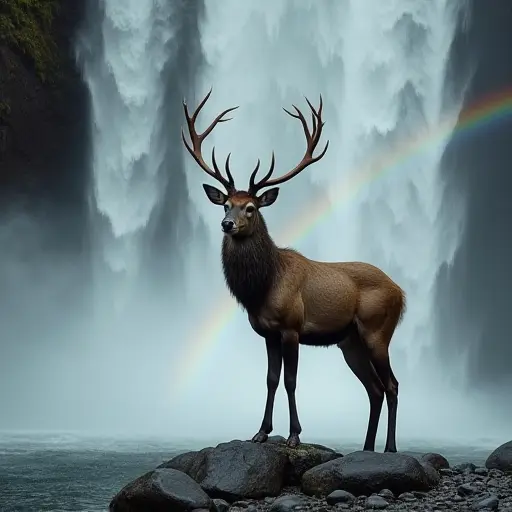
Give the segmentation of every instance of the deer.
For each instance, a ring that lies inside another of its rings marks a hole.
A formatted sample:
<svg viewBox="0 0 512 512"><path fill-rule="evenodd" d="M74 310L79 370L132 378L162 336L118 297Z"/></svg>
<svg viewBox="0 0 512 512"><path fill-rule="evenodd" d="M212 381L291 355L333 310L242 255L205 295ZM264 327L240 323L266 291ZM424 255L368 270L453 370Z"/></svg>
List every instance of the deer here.
<svg viewBox="0 0 512 512"><path fill-rule="evenodd" d="M204 172L223 186L224 192L206 183L202 187L211 203L224 208L224 217L220 223L223 234L221 256L224 278L231 295L246 312L253 331L265 340L267 356L267 394L262 423L252 442L265 443L273 429L274 400L284 366L284 382L289 408L289 436L285 444L291 448L299 447L302 430L296 405L296 390L300 345L319 347L338 346L348 366L365 388L369 401L369 418L363 450L374 451L378 427L385 396L388 410L388 422L384 452L396 452L396 426L398 402L398 382L391 368L389 350L391 339L405 312L406 294L384 271L371 264L362 262L327 262L311 260L294 249L277 247L270 234L260 209L273 205L278 197L279 185L292 179L313 163L318 162L327 152L329 140L320 153L314 156L325 123L322 118L322 96L318 110L305 98L311 112L312 130L301 111L293 104L294 113L282 108L290 116L300 121L306 140L306 149L303 158L293 169L278 177L273 177L276 156L273 151L269 170L261 179L255 180L260 166L259 158L250 177L248 190L237 190L230 168L230 152L225 160L225 176L219 171L213 146L211 157L213 169L202 156L202 143L218 124L233 119L224 117L239 107L232 107L221 112L201 134L196 131L196 122L199 114L212 93L211 88L191 116L184 99L183 106L190 139L189 143L182 128L181 135L186 149Z"/></svg>

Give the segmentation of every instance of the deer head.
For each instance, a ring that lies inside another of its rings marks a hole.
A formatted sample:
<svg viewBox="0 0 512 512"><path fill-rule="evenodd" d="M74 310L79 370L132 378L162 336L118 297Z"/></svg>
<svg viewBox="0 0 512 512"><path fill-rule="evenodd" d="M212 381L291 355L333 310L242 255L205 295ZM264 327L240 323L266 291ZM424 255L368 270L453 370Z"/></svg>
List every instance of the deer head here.
<svg viewBox="0 0 512 512"><path fill-rule="evenodd" d="M206 163L201 152L201 144L218 123L231 120L223 116L239 107L231 107L218 115L203 133L197 133L195 125L199 113L211 95L211 89L191 116L184 101L183 105L187 124L192 146L188 143L182 129L182 139L188 151L200 167L210 176L223 185L225 192L207 184L203 184L206 195L213 204L224 207L225 216L221 223L221 227L225 234L233 236L250 236L254 231L260 219L259 209L273 204L278 196L279 188L275 186L291 179L311 164L316 162L324 156L329 144L329 140L320 154L316 156L312 156L320 139L324 123L321 118L323 105L321 96L318 110L306 99L311 111L312 123L312 131L309 130L305 117L295 105L292 105L296 113L283 109L290 116L300 120L305 134L307 145L304 156L297 166L280 177L272 178L275 165L275 156L273 152L269 170L263 178L256 183L256 178L260 165L259 158L254 170L251 175L247 191L237 190L230 169L230 154L228 154L225 165L226 178L221 174L215 158L215 147L212 148L212 158L213 170ZM262 188L273 187L258 195Z"/></svg>

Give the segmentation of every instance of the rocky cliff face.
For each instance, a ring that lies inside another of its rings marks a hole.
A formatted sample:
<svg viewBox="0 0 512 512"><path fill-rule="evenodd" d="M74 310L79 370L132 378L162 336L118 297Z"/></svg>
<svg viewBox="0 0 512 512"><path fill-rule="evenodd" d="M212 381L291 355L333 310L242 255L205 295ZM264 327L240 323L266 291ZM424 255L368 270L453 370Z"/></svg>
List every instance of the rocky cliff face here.
<svg viewBox="0 0 512 512"><path fill-rule="evenodd" d="M86 155L88 150L87 91L81 80L75 61L73 47L74 37L84 13L86 0L0 0L0 194L25 198L32 202L36 199L50 199L52 204L83 202L84 184L86 177Z"/></svg>

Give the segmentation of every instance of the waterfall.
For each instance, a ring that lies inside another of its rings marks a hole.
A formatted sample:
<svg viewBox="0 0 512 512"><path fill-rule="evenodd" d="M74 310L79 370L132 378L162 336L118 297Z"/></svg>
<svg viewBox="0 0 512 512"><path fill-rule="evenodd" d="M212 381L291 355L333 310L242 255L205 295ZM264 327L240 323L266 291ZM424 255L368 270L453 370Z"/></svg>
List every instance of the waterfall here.
<svg viewBox="0 0 512 512"><path fill-rule="evenodd" d="M92 157L93 183L92 203L103 223L97 242L100 261L117 278L115 282L118 286L133 284L139 275L144 248L144 235L156 206L162 198L162 167L164 163L166 147L162 131L164 124L166 88L166 68L176 57L179 42L176 37L179 14L174 2L162 0L131 0L121 4L112 0L100 2L101 21L98 34L91 28L87 38L89 44L96 37L99 42L92 57L83 61L84 77L90 91L93 123L93 153ZM113 283L109 281L102 293Z"/></svg>
<svg viewBox="0 0 512 512"><path fill-rule="evenodd" d="M284 114L280 108L294 105L307 109L303 94L316 104L321 93L324 101L325 135L331 142L325 158L282 187L277 203L263 213L277 242L291 244L311 258L334 261L365 260L382 268L406 290L410 305L404 321L395 335L391 350L393 364L402 386L402 410L408 410L398 419L411 436L418 432L431 434L432 419L442 412L449 417L454 408L431 400L434 389L429 382L442 378L433 366L435 285L438 269L452 258L458 242L455 235L449 244L441 243L443 233L451 230L439 217L443 185L440 160L462 106L462 94L449 96L446 80L452 42L457 32L465 2L409 0L349 0L297 2L286 0L262 0L258 2L223 1L207 2L201 30L201 44L207 64L197 87L197 101L213 86L212 94L200 117L204 127L223 109L240 104L233 120L215 129L204 152L208 156L213 144L219 157L232 151L231 165L238 188L245 188L257 158L262 158L263 169L269 162L272 149L276 149L276 174L286 172L298 162L306 145L300 124ZM232 422L233 433L254 434L264 402L266 357L262 340L253 334L242 312L218 335L210 359L203 364L200 383L215 378L217 398L210 413L236 403L239 419ZM362 386L344 366L341 353L333 348L326 352L305 348L301 359L298 384L299 408L305 433L313 429L318 436L363 432L366 424L367 399ZM187 171L191 197L210 227L215 251L219 251L221 213L206 200L200 184L206 177L190 158ZM295 223L308 209L325 211L309 233ZM287 410L283 392L276 409L278 429L287 430ZM227 376L218 376L218 367L228 361L231 369ZM187 400L201 399L199 388L188 393ZM421 411L418 407L418 395L429 401ZM289 237L299 228L298 236Z"/></svg>

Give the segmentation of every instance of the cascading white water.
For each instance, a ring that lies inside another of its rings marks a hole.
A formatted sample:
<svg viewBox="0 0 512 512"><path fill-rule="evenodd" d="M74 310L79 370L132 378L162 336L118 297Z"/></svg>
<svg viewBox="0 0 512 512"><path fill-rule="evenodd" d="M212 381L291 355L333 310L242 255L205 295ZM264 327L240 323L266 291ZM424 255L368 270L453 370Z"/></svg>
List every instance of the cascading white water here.
<svg viewBox="0 0 512 512"><path fill-rule="evenodd" d="M239 104L233 120L216 128L210 138L219 155L233 151L231 162L238 188L245 188L257 157L263 157L263 168L268 165L271 149L277 150L276 174L288 171L302 156L305 142L300 124L283 113L280 106L308 108L302 94L317 104L319 93L324 97L325 139L331 139L326 158L283 187L276 205L264 212L276 241L291 244L310 257L325 260L361 260L373 263L387 271L407 292L409 306L405 321L396 333L392 348L392 360L401 384L402 397L398 420L410 436L435 433L431 428L438 414L451 414L456 408L435 403L420 374L439 377L434 368L417 365L425 351L434 348L434 284L439 267L450 260L458 242L455 236L452 246L440 245L442 229L438 215L442 194L441 157L460 110L461 98L455 98L447 105L444 100L446 66L463 2L412 0L351 0L319 1L261 0L257 2L226 0L205 3L206 11L201 33L203 51L209 65L198 87L197 99L213 85L213 93L200 118L203 127L221 110ZM367 399L361 384L344 368L340 352L332 348L327 352L305 348L301 359L298 384L299 410L304 430L308 435L361 437L366 424ZM213 355L201 366L201 379L216 379L216 396L211 411L237 406L238 416L231 422L232 434L252 434L259 425L265 394L266 355L262 341L252 333L243 312L218 335ZM209 223L217 252L221 237L219 225L222 215L207 200L199 184L206 178L190 158L188 174L191 197ZM321 216L310 233L306 234L306 222L296 219L308 210L317 211L319 202L335 206L332 212ZM286 433L287 413L283 392L276 406L276 427ZM230 363L230 373L219 377L218 365ZM187 394L188 400L201 399L200 388ZM432 407L417 408L419 396L428 400ZM216 297L226 293L221 289L209 292ZM304 236L288 236L297 230ZM341 385L338 373L346 375ZM438 435L451 436L446 430Z"/></svg>
<svg viewBox="0 0 512 512"><path fill-rule="evenodd" d="M93 181L95 206L108 222L107 232L101 238L99 248L108 267L122 276L118 282L129 283L138 273L140 261L140 237L160 196L160 190L157 176L163 161L164 153L160 136L165 89L164 67L172 57L169 43L173 37L173 2L162 0L131 0L119 3L114 0L105 0L100 4L104 11L101 23L102 54L84 62L84 75L91 94L93 125Z"/></svg>

